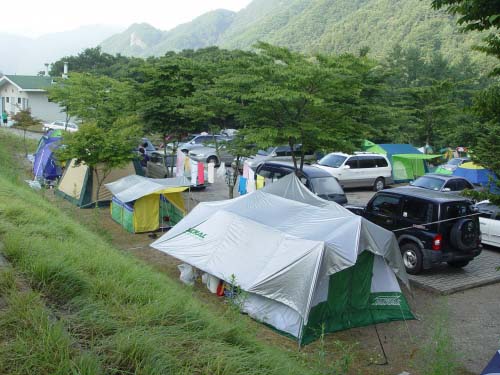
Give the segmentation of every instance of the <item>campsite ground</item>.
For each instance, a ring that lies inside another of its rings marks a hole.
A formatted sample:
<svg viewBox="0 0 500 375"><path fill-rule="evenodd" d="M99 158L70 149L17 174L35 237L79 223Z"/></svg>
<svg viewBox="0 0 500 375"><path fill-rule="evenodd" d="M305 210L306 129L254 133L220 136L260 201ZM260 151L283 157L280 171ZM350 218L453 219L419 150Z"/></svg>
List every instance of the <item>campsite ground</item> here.
<svg viewBox="0 0 500 375"><path fill-rule="evenodd" d="M398 374L405 370L413 374L424 374L424 367L435 360L435 351L450 351L446 361L461 363L465 368L457 371L453 374L478 374L497 348L500 335L500 321L497 317L500 310L500 283L456 293L450 296L440 296L414 287L411 293L407 293L407 297L419 320L382 324L377 326L389 364L381 366L376 364L383 362L383 353L374 327L363 327L328 335L323 342L316 342L304 348L301 353L307 363L323 352L329 353L331 361L354 358L352 374ZM111 219L108 209L84 210L76 208L67 202L58 198L50 190L45 192L46 197L54 202L62 210L99 234L113 245L153 266L157 270L177 279L179 274L177 269L178 261L149 247L153 240L147 234L138 234L134 235L127 233ZM291 351L297 350L297 344L267 328L256 324L262 339L269 343L287 348ZM217 184L222 190L217 193L211 189L191 193L191 209L197 202L227 195L225 184ZM194 295L215 310L224 308L220 299L211 294L203 288L195 288ZM354 191L347 194L354 196L358 204L366 203L373 193L368 191Z"/></svg>
<svg viewBox="0 0 500 375"><path fill-rule="evenodd" d="M449 372L433 372L433 374L478 374L498 348L498 337L500 337L500 320L497 316L500 312L500 283L456 293L447 297L437 295L415 288L412 294L407 294L410 303L419 320L381 324L376 327L382 341L389 363L381 366L383 355L374 326L358 328L332 334L306 347L297 355L305 365L319 361L325 361L333 366L340 366L352 360L350 374L398 374L405 370L413 375L432 373L425 370L430 366L446 369L458 361L465 369ZM178 279L177 261L148 247L153 240L144 234L134 235L127 233L110 218L109 209L89 210L78 209L67 202L56 197L51 189L40 192L71 218L81 223L99 236L105 241L134 256L174 279ZM296 343L249 319L251 325L255 327L261 340L272 345L284 348L292 353L297 353ZM203 191L191 193L191 208L199 201L225 196L228 190L222 182ZM192 291L194 296L207 305L208 310L222 313L225 307L221 300L199 286ZM351 204L364 204L374 194L368 191L347 192ZM179 281L179 288L184 288Z"/></svg>

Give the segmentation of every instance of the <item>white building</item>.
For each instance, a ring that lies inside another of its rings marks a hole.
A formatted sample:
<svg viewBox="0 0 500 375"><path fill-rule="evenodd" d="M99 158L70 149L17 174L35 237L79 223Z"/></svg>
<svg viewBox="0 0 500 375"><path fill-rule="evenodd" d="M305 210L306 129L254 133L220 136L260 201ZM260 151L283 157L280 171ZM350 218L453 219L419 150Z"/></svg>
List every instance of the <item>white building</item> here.
<svg viewBox="0 0 500 375"><path fill-rule="evenodd" d="M50 101L48 97L47 90L53 83L52 79L49 75L41 76L9 75L4 75L0 80L0 108L1 112L6 111L11 116L22 110L29 108L33 117L37 118L45 122L50 122L58 120L65 120L66 115L63 109L56 103Z"/></svg>

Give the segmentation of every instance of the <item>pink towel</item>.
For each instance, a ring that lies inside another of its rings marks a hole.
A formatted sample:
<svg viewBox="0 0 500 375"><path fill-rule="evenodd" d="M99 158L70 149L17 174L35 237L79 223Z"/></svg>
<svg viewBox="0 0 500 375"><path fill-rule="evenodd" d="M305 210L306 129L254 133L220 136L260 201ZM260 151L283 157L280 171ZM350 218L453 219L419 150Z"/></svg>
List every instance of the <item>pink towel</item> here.
<svg viewBox="0 0 500 375"><path fill-rule="evenodd" d="M200 162L198 162L198 183L199 185L203 185L205 181L204 178L204 164Z"/></svg>

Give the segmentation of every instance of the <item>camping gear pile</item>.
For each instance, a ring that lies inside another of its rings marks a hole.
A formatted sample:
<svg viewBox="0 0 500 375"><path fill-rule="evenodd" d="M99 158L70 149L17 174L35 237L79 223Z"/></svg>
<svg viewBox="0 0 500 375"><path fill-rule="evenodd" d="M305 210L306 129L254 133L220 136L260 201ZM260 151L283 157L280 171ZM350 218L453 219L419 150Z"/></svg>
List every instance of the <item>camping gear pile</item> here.
<svg viewBox="0 0 500 375"><path fill-rule="evenodd" d="M256 191L232 200L199 203L189 214L151 246L174 257L206 274L205 279L215 277L230 285L230 292L242 291L246 297L240 299L240 308L254 318L296 338L301 344L309 343L323 334L349 328L396 320L413 319L413 315L399 286L396 276L408 287L408 281L398 245L394 234L352 213L341 206L317 197L308 190L293 173L276 182Z"/></svg>
<svg viewBox="0 0 500 375"><path fill-rule="evenodd" d="M135 233L148 232L155 231L161 228L173 226L179 222L185 215L186 211L181 193L189 188L191 182L184 177L160 179L152 179L136 175L131 175L105 185L112 195L113 195L110 208L112 218L124 227L128 232Z"/></svg>

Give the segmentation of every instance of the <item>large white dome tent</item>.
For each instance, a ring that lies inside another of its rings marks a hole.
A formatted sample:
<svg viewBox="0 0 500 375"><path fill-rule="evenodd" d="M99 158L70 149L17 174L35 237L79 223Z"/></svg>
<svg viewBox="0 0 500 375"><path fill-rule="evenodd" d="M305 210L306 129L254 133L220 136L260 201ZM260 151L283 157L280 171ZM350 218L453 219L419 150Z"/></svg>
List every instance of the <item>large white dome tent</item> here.
<svg viewBox="0 0 500 375"><path fill-rule="evenodd" d="M296 338L302 344L307 344L324 333L389 321L413 319L413 315L397 281L396 276L408 287L408 281L395 235L336 204L320 199L303 186L293 173L263 189L232 200L201 203L167 233L150 246L227 282L234 280L247 294L242 310L254 318Z"/></svg>

